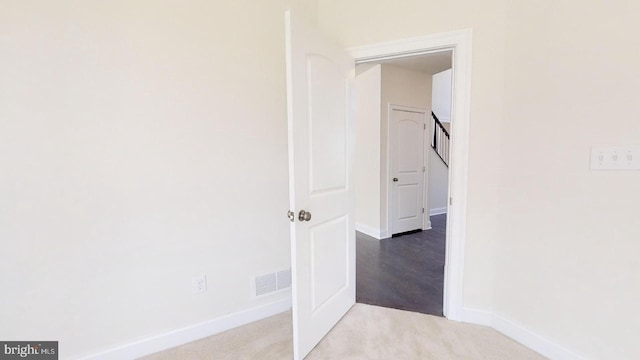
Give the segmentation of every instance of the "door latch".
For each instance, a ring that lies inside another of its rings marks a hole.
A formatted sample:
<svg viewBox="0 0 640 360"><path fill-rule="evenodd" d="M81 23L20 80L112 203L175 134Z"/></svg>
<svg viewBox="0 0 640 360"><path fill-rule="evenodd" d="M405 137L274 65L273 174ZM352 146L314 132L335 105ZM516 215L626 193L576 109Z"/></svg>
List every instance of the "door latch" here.
<svg viewBox="0 0 640 360"><path fill-rule="evenodd" d="M295 213L293 211L289 210L287 213L287 216L291 222L294 222L295 218Z"/></svg>

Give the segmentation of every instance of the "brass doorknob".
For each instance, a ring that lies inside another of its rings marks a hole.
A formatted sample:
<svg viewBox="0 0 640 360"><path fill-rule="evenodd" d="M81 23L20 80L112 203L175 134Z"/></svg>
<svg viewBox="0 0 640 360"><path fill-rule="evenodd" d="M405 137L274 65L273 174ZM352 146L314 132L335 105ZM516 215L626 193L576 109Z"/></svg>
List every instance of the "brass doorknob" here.
<svg viewBox="0 0 640 360"><path fill-rule="evenodd" d="M310 221L311 217L311 213L304 210L301 210L299 213L298 219L301 221Z"/></svg>

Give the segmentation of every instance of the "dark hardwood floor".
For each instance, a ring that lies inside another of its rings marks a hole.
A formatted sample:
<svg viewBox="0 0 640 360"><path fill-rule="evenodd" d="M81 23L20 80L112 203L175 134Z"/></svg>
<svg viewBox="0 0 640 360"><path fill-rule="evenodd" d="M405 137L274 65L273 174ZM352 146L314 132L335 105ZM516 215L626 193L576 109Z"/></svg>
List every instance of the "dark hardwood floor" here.
<svg viewBox="0 0 640 360"><path fill-rule="evenodd" d="M443 291L445 252L446 214L431 217L432 229L381 240L376 239L356 231L356 302L442 316L443 304Z"/></svg>

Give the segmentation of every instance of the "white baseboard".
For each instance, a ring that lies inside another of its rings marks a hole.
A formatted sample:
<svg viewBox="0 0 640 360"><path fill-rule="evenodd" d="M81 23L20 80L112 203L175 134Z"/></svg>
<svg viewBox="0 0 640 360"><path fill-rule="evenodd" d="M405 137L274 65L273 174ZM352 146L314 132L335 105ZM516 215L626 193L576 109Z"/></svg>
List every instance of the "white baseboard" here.
<svg viewBox="0 0 640 360"><path fill-rule="evenodd" d="M429 215L431 216L445 214L447 213L447 207L442 207L438 208L435 208L429 209Z"/></svg>
<svg viewBox="0 0 640 360"><path fill-rule="evenodd" d="M552 360L584 360L584 358L521 325L511 321L501 316L482 310L463 308L462 313L462 321L490 327L498 331L508 337L533 350Z"/></svg>
<svg viewBox="0 0 640 360"><path fill-rule="evenodd" d="M466 308L462 308L461 319L462 322L469 323L491 327L493 326L493 313L483 310Z"/></svg>
<svg viewBox="0 0 640 360"><path fill-rule="evenodd" d="M355 227L356 231L360 232L375 238L379 240L384 238L381 230L379 229L373 228L356 222Z"/></svg>
<svg viewBox="0 0 640 360"><path fill-rule="evenodd" d="M246 310L227 315L189 326L127 344L92 355L78 358L82 360L89 360L134 359L188 343L197 340L220 333L233 328L237 327L275 315L286 311L291 308L291 298L288 298Z"/></svg>

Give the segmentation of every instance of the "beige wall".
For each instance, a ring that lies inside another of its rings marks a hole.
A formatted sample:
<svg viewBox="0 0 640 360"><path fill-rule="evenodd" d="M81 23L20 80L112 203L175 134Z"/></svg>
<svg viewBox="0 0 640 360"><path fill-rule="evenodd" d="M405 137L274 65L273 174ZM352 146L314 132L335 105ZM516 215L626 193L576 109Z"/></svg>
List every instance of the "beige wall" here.
<svg viewBox="0 0 640 360"><path fill-rule="evenodd" d="M578 353L593 359L634 359L640 357L640 314L636 308L640 301L640 266L637 258L640 253L640 229L638 218L640 211L640 172L611 172L589 171L589 150L591 146L639 144L640 138L638 90L640 86L640 55L635 46L640 27L635 14L640 14L640 4L636 2L560 1L509 2L507 19L506 114L503 160L502 223L497 256L495 307L498 311ZM602 123L607 119L619 119L613 127ZM555 124L550 130L546 124Z"/></svg>
<svg viewBox="0 0 640 360"><path fill-rule="evenodd" d="M382 64L382 71L381 102L381 121L380 125L381 151L381 160L380 185L381 186L380 197L381 224L383 231L388 233L390 230L387 225L389 217L388 200L388 191L389 175L387 171L388 165L388 126L389 104L408 106L426 109L430 112L431 100L431 74L424 73L411 70L388 64Z"/></svg>
<svg viewBox="0 0 640 360"><path fill-rule="evenodd" d="M288 196L284 45L284 1L36 1L2 1L0 20L0 234L3 255L0 264L0 340L50 339L60 341L63 359L88 354L288 297L286 292L258 299L250 295L253 276L290 267ZM192 296L191 277L206 272L209 292ZM315 1L300 4L313 16Z"/></svg>
<svg viewBox="0 0 640 360"><path fill-rule="evenodd" d="M4 249L0 268L0 339L57 339L69 357L86 354L288 297L287 293L259 299L251 298L249 282L254 275L289 267L287 168L283 12L287 1L91 2L4 1L0 15L0 198L0 237ZM638 254L640 247L638 172L588 172L588 152L591 145L636 144L640 135L637 123L640 54L635 50L640 2L575 1L507 2L503 0L408 1L401 6L388 1L318 0L319 25L348 47L463 28L474 28L468 214L464 280L464 307L491 311L587 358L638 358L640 319L634 305L640 302ZM191 295L190 277L206 271L210 290L206 295ZM313 17L317 4L310 0L300 4ZM606 118L616 118L616 126L603 129ZM247 226L246 209L252 209L251 226Z"/></svg>
<svg viewBox="0 0 640 360"><path fill-rule="evenodd" d="M362 64L356 67L355 94L356 101L355 106L355 131L356 143L354 173L355 179L355 206L356 228L375 232L379 232L381 227L380 220L380 149L381 97L381 65Z"/></svg>
<svg viewBox="0 0 640 360"><path fill-rule="evenodd" d="M495 204L500 193L502 162L501 134L503 127L505 44L505 0L499 0L478 2L469 0L448 2L422 1L409 1L398 7L396 3L384 1L367 2L365 7L362 1L352 0L318 0L319 24L325 32L340 40L345 47L364 45L384 41L466 28L474 28L471 113L468 214L464 282L464 292L465 306L489 310L492 306L495 246L498 233L501 213Z"/></svg>
<svg viewBox="0 0 640 360"><path fill-rule="evenodd" d="M634 306L640 302L640 269L636 258L640 250L640 230L636 219L640 209L639 176L637 172L590 172L589 167L589 146L637 144L640 134L636 113L640 113L637 91L640 86L640 54L633 49L640 26L633 15L640 13L640 4L632 2L561 1L521 2L492 1L408 2L402 6L389 2L363 3L355 0L319 0L319 23L327 31L340 38L346 47L464 28L474 28L469 161L468 215L464 279L464 307L491 312L585 358L630 359L639 357L640 345L635 337L640 331L640 316ZM614 128L606 125L606 118L623 119Z"/></svg>

